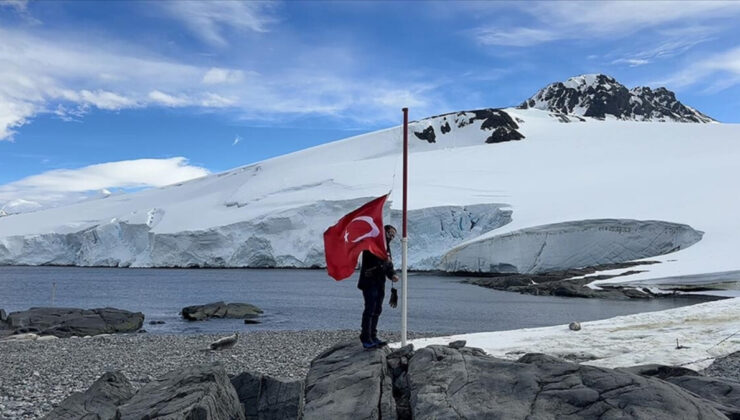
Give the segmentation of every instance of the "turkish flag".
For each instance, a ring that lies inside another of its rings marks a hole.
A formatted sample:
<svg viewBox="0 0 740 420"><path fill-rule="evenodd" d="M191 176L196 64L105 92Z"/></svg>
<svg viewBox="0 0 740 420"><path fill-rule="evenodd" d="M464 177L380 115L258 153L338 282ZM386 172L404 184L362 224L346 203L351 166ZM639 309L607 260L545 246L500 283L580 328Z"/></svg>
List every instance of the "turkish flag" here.
<svg viewBox="0 0 740 420"><path fill-rule="evenodd" d="M388 195L384 195L369 202L341 218L335 225L328 228L324 233L324 243L327 269L330 276L339 281L349 277L353 274L357 264L358 258L362 251L368 250L378 257L385 260L387 256L384 226L382 219L382 210Z"/></svg>

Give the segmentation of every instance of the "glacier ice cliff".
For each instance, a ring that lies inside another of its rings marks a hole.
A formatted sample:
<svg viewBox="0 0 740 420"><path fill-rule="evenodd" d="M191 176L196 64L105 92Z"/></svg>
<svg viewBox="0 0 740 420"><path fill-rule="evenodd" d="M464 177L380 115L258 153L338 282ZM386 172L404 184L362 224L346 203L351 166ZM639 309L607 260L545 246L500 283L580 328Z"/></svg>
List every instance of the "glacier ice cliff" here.
<svg viewBox="0 0 740 420"><path fill-rule="evenodd" d="M148 213L145 223L133 223L118 219L73 233L56 233L0 238L0 264L105 266L110 267L321 267L325 266L323 247L323 227L332 225L344 214L363 204L367 198L349 200L323 201L278 212L246 221L203 230L172 233L154 233L151 228L162 213L154 209ZM511 222L511 212L502 204L478 204L469 206L441 206L410 211L409 234L415 238L411 243L409 266L413 269L435 269L441 256L454 245ZM391 211L389 221L400 228L400 211ZM400 256L400 250L394 249L394 255Z"/></svg>
<svg viewBox="0 0 740 420"><path fill-rule="evenodd" d="M690 246L702 239L703 233L687 225L661 221L645 221L625 219L595 219L551 224L533 227L471 241L453 249L442 258L441 265L445 270L454 272L539 273L630 261L667 254Z"/></svg>

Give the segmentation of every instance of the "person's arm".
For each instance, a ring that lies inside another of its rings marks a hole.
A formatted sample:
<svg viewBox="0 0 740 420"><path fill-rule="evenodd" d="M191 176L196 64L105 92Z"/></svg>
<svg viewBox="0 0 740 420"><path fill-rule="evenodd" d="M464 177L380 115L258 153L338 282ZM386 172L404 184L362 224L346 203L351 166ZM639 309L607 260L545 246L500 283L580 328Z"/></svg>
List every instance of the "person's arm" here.
<svg viewBox="0 0 740 420"><path fill-rule="evenodd" d="M399 280L391 260L389 260L384 262L385 273L386 277L394 282L396 282Z"/></svg>

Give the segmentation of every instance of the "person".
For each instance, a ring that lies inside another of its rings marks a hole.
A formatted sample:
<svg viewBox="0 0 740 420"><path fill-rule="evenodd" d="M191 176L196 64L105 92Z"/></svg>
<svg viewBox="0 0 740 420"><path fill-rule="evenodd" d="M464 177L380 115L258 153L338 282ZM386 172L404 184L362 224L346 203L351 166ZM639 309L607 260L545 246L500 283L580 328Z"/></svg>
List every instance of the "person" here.
<svg viewBox="0 0 740 420"><path fill-rule="evenodd" d="M384 260L367 251L363 251L358 288L362 290L364 301L364 310L362 316L361 332L360 339L364 348L371 348L385 346L386 342L379 339L377 335L377 326L385 293L385 282L387 278L395 283L399 279L395 272L391 256L390 243L394 238L397 232L393 225L386 225L384 229L388 259Z"/></svg>

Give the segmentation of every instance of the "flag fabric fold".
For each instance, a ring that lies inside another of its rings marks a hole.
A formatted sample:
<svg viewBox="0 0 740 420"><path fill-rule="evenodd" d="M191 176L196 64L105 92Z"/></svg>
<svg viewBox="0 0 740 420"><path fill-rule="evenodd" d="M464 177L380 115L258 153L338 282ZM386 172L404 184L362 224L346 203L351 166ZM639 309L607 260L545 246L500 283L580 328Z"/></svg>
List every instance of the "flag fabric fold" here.
<svg viewBox="0 0 740 420"><path fill-rule="evenodd" d="M350 277L355 271L360 253L366 250L383 259L387 259L387 254L385 238L385 232L382 217L383 207L388 195L384 195L373 200L344 216L334 225L328 228L324 233L324 244L327 268L328 274L337 281Z"/></svg>

